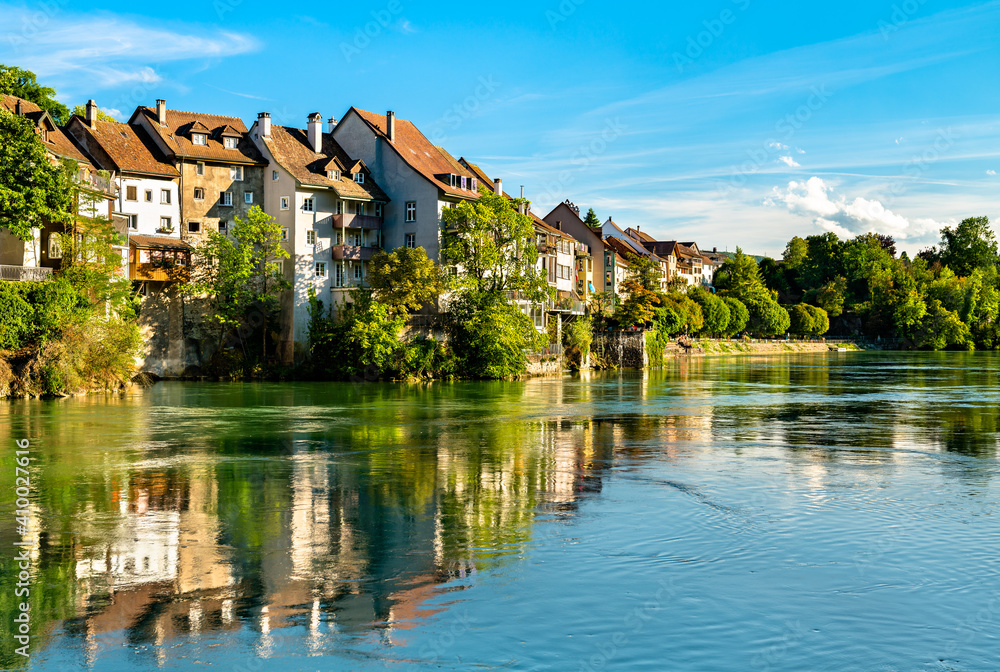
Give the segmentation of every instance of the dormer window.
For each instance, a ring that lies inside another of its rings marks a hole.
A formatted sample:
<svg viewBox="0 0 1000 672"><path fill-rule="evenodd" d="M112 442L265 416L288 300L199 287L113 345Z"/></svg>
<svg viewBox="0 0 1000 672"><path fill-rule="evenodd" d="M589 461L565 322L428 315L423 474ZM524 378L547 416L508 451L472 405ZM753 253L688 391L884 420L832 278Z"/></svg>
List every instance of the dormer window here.
<svg viewBox="0 0 1000 672"><path fill-rule="evenodd" d="M339 170L328 170L327 175L328 179L335 181L340 181L341 175Z"/></svg>
<svg viewBox="0 0 1000 672"><path fill-rule="evenodd" d="M463 176L463 177L460 178L461 186L462 189L467 189L467 178Z"/></svg>
<svg viewBox="0 0 1000 672"><path fill-rule="evenodd" d="M354 174L354 181L359 184L364 184L365 182L365 177L363 172L358 172Z"/></svg>
<svg viewBox="0 0 1000 672"><path fill-rule="evenodd" d="M203 146L207 145L207 135L202 133L193 133L191 137L193 145Z"/></svg>
<svg viewBox="0 0 1000 672"><path fill-rule="evenodd" d="M478 191L478 179L476 178L471 178L471 184L470 189L473 191Z"/></svg>
<svg viewBox="0 0 1000 672"><path fill-rule="evenodd" d="M224 147L227 149L237 149L238 138L232 137L224 137Z"/></svg>

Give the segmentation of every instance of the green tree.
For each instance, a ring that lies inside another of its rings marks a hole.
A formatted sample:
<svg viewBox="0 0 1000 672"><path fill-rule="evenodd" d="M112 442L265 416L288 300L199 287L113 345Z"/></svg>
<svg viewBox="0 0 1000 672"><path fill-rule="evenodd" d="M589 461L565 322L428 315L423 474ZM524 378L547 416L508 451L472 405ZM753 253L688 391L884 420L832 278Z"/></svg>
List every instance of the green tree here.
<svg viewBox="0 0 1000 672"><path fill-rule="evenodd" d="M975 269L996 266L998 259L998 251L996 239L988 218L984 216L965 219L955 227L946 227L941 230L941 247L940 254L941 262L950 268L960 277L968 277Z"/></svg>
<svg viewBox="0 0 1000 672"><path fill-rule="evenodd" d="M601 226L601 223L593 208L589 208L584 220L584 224L591 228L596 228Z"/></svg>
<svg viewBox="0 0 1000 672"><path fill-rule="evenodd" d="M787 331L790 325L790 317L788 311L771 298L752 299L744 302L749 312L749 326L751 331L762 336L775 336L783 334Z"/></svg>
<svg viewBox="0 0 1000 672"><path fill-rule="evenodd" d="M412 248L402 247L390 252L381 250L375 254L369 262L368 279L375 300L387 306L396 314L418 311L423 305L434 302L444 290L445 279L440 266L431 260L422 247Z"/></svg>
<svg viewBox="0 0 1000 672"><path fill-rule="evenodd" d="M846 276L843 266L842 255L843 242L833 232L806 237L807 255L800 268L801 286L806 289L813 289L823 286L838 276Z"/></svg>
<svg viewBox="0 0 1000 672"><path fill-rule="evenodd" d="M85 119L86 117L86 105L77 105L72 109L72 114ZM114 122L118 121L98 108L97 113L97 119L101 121Z"/></svg>
<svg viewBox="0 0 1000 672"><path fill-rule="evenodd" d="M749 312L746 306L735 297L721 297L730 310L730 320L725 331L725 335L732 336L743 332L747 327L749 320Z"/></svg>
<svg viewBox="0 0 1000 672"><path fill-rule="evenodd" d="M658 264L650 257L642 257L638 255L630 255L628 274L620 289L627 296L619 305L614 317L621 326L627 327L644 325L652 320L655 308L661 304L662 298L659 288L661 276Z"/></svg>
<svg viewBox="0 0 1000 672"><path fill-rule="evenodd" d="M401 347L399 338L407 318L390 306L374 299L372 290L358 289L352 292L352 301L339 309L335 315L325 314L323 303L314 297L310 296L310 340L311 362L315 373L325 378L375 380L386 376Z"/></svg>
<svg viewBox="0 0 1000 672"><path fill-rule="evenodd" d="M70 221L73 202L70 174L74 166L57 164L50 161L33 125L29 120L0 109L0 218L0 225L22 240L32 240L32 228L40 228L46 223L64 225Z"/></svg>
<svg viewBox="0 0 1000 672"><path fill-rule="evenodd" d="M459 295L452 303L449 309L449 332L451 348L457 358L459 370L466 376L478 379L507 379L523 375L527 364L527 351L540 346L545 337L539 334L530 318L517 307L495 293L466 292Z"/></svg>
<svg viewBox="0 0 1000 672"><path fill-rule="evenodd" d="M0 65L0 93L16 96L34 103L44 110L48 111L58 125L62 125L68 122L70 116L68 108L56 100L56 91L50 87L43 86L38 83L36 75L30 71L13 66Z"/></svg>
<svg viewBox="0 0 1000 672"><path fill-rule="evenodd" d="M798 269L806 260L808 253L808 246L805 240L795 235L787 244L782 257L784 264L791 269Z"/></svg>
<svg viewBox="0 0 1000 672"><path fill-rule="evenodd" d="M738 247L735 255L724 262L714 278L714 284L719 289L722 296L731 296L745 303L749 301L762 301L771 298L771 294L765 285L761 277L759 267L753 258L747 255Z"/></svg>
<svg viewBox="0 0 1000 672"><path fill-rule="evenodd" d="M701 307L703 318L703 332L713 336L720 336L726 333L731 319L731 312L727 303L717 296L710 293L704 289L696 287L691 289L687 295Z"/></svg>
<svg viewBox="0 0 1000 672"><path fill-rule="evenodd" d="M847 285L845 277L837 276L819 288L806 293L804 297L805 301L822 308L831 316L836 317L843 313Z"/></svg>

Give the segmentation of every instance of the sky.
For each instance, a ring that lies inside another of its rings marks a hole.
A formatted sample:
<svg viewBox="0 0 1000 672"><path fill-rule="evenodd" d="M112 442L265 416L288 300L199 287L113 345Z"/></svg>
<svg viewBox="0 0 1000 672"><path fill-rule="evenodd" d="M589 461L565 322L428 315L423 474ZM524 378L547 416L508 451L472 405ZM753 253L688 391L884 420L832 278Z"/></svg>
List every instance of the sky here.
<svg viewBox="0 0 1000 672"><path fill-rule="evenodd" d="M120 3L47 0L18 5L0 1L0 63L31 69L71 107L93 97L104 110L125 121L135 107L164 98L171 109L240 116L249 126L260 111L269 111L275 123L303 128L311 111L340 118L351 106L410 119L434 142L503 179L508 193L523 193L542 216L564 199L665 240L696 240L701 247L779 256L790 238L832 231L843 237L870 231L890 234L910 253L938 242L941 228L981 214L1000 224L1000 18L1000 4L914 0L814 3L750 0L650 4L591 0L491 3L397 0L330 4L223 0L136 3L123 12Z"/></svg>

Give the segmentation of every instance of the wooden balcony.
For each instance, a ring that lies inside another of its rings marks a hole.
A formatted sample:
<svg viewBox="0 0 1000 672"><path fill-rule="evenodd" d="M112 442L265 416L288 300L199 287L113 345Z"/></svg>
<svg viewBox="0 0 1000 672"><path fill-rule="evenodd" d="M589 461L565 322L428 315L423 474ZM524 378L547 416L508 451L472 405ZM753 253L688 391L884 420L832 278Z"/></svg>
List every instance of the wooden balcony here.
<svg viewBox="0 0 1000 672"><path fill-rule="evenodd" d="M338 228L352 228L370 230L378 230L382 228L383 222L383 217L367 215L347 214L339 214L331 217L333 227Z"/></svg>
<svg viewBox="0 0 1000 672"><path fill-rule="evenodd" d="M376 247L343 245L335 245L330 248L333 260L346 260L367 261L381 248Z"/></svg>
<svg viewBox="0 0 1000 672"><path fill-rule="evenodd" d="M191 246L179 239L154 236L135 235L130 237L128 257L129 279L135 281L186 282L190 280Z"/></svg>
<svg viewBox="0 0 1000 672"><path fill-rule="evenodd" d="M135 281L187 282L190 278L190 270L188 266L182 266L151 263L129 263L129 279Z"/></svg>

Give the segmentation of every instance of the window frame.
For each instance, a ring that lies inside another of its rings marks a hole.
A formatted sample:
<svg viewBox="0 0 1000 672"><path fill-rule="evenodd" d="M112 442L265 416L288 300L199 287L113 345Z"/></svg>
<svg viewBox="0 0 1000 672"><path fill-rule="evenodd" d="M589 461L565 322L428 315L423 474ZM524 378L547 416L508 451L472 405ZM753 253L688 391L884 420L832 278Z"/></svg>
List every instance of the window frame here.
<svg viewBox="0 0 1000 672"><path fill-rule="evenodd" d="M194 200L198 200L201 201L205 199L205 191L203 187L194 187L192 196Z"/></svg>
<svg viewBox="0 0 1000 672"><path fill-rule="evenodd" d="M201 221L188 221L187 226L188 233L201 233Z"/></svg>
<svg viewBox="0 0 1000 672"><path fill-rule="evenodd" d="M416 249L416 236L415 232L410 233L404 233L404 246L412 249Z"/></svg>
<svg viewBox="0 0 1000 672"><path fill-rule="evenodd" d="M160 216L160 230L173 230L172 222L172 218L168 216Z"/></svg>
<svg viewBox="0 0 1000 672"><path fill-rule="evenodd" d="M243 166L239 165L230 166L230 177L231 181L236 182L242 182L244 173Z"/></svg>
<svg viewBox="0 0 1000 672"><path fill-rule="evenodd" d="M287 196L280 196L280 210L285 211L290 210L290 198Z"/></svg>
<svg viewBox="0 0 1000 672"><path fill-rule="evenodd" d="M254 203L253 195L253 191L245 191L244 194L244 203L251 205Z"/></svg>
<svg viewBox="0 0 1000 672"><path fill-rule="evenodd" d="M128 202L138 202L138 190L137 186L131 185L126 185L126 195L125 200Z"/></svg>
<svg viewBox="0 0 1000 672"><path fill-rule="evenodd" d="M201 133L191 133L191 141L192 145L197 146L207 146L207 134Z"/></svg>
<svg viewBox="0 0 1000 672"><path fill-rule="evenodd" d="M205 163L201 161L196 163L196 175L201 176L205 176Z"/></svg>
<svg viewBox="0 0 1000 672"><path fill-rule="evenodd" d="M161 189L161 196L160 205L172 205L172 193L170 189Z"/></svg>
<svg viewBox="0 0 1000 672"><path fill-rule="evenodd" d="M219 205L222 207L233 207L233 191L224 191L220 192Z"/></svg>
<svg viewBox="0 0 1000 672"><path fill-rule="evenodd" d="M317 234L316 230L312 229L308 229L305 233L306 233L306 245L315 245L317 241Z"/></svg>
<svg viewBox="0 0 1000 672"><path fill-rule="evenodd" d="M314 278L319 279L324 279L328 278L327 262L323 261L315 261L314 264Z"/></svg>
<svg viewBox="0 0 1000 672"><path fill-rule="evenodd" d="M303 199L301 208L303 212L315 212L315 199L312 197L307 197Z"/></svg>
<svg viewBox="0 0 1000 672"><path fill-rule="evenodd" d="M406 201L405 204L404 218L404 222L409 223L416 221L416 201Z"/></svg>
<svg viewBox="0 0 1000 672"><path fill-rule="evenodd" d="M238 138L228 136L224 136L223 140L224 148L227 149L238 149Z"/></svg>

